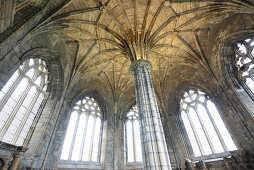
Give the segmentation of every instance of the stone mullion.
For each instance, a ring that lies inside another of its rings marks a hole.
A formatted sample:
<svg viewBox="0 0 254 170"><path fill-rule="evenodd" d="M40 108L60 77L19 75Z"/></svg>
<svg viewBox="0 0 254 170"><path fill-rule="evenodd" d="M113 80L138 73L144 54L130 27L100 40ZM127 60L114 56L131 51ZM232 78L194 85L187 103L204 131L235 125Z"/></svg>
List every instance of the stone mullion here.
<svg viewBox="0 0 254 170"><path fill-rule="evenodd" d="M94 136L95 129L96 125L96 118L97 117L93 116L93 120L94 118L93 122L94 120L93 126L91 140L89 151L89 159L87 160L91 161L92 157L93 146Z"/></svg>
<svg viewBox="0 0 254 170"><path fill-rule="evenodd" d="M185 128L183 120L181 115L175 115L177 116L173 119L176 121L176 127L179 131L180 138L182 142L183 148L184 146L184 152L186 153L184 153L186 158L191 159L194 155L190 141L189 139L189 142L186 142L187 139L188 141L188 137L187 130ZM184 111L185 114L186 112L187 111L183 110L182 109L180 113L182 114L181 112ZM172 121L171 119L170 121Z"/></svg>
<svg viewBox="0 0 254 170"><path fill-rule="evenodd" d="M134 162L136 162L136 148L135 141L135 137L134 132L135 134L134 129L134 122L133 117L131 121L132 127L132 137L133 141L132 139L133 145L133 150Z"/></svg>
<svg viewBox="0 0 254 170"><path fill-rule="evenodd" d="M89 117L88 115L90 114L82 113L85 114L86 114L86 118L84 132L82 137L81 148L80 156L80 160L82 160L84 149L84 145L86 136L88 123Z"/></svg>
<svg viewBox="0 0 254 170"><path fill-rule="evenodd" d="M191 117L190 119L189 111L187 111L186 114L189 121L194 134L196 141L198 144L198 145L201 155L204 155L204 151L202 147L201 142L199 139L196 129L193 123Z"/></svg>
<svg viewBox="0 0 254 170"><path fill-rule="evenodd" d="M23 78L23 77L22 73L19 73L19 75L17 79L15 81L11 86L7 93L5 94L3 98L1 103L0 104L0 111L1 111L7 102L8 100L11 96L15 90L16 88L19 84Z"/></svg>
<svg viewBox="0 0 254 170"><path fill-rule="evenodd" d="M215 149L210 138L207 130L202 120L201 121L201 116L197 108L196 107L194 108L199 121L201 125L205 135L207 139L209 145L212 152L213 153L215 153Z"/></svg>
<svg viewBox="0 0 254 170"><path fill-rule="evenodd" d="M43 99L39 108L40 109L38 109L32 124L24 141L23 146L27 147L29 143L29 142L32 137L34 130L42 111L45 106L46 102L48 98L49 97L45 97L46 95L43 90L42 92L41 90L40 94L43 94Z"/></svg>
<svg viewBox="0 0 254 170"><path fill-rule="evenodd" d="M22 131L28 118L31 113L31 111L33 108L33 107L38 99L39 95L41 94L39 90L37 88L37 91L35 95L36 96L34 96L32 101L27 109L27 110L24 117L23 118L20 125L19 126L14 138L13 137L13 141L11 142L15 143L17 143L15 142L19 139L18 138Z"/></svg>
<svg viewBox="0 0 254 170"><path fill-rule="evenodd" d="M100 130L99 141L98 147L97 162L100 162L101 153L102 141L103 126L103 121L102 123L101 117L99 117L100 119L100 128L99 126Z"/></svg>
<svg viewBox="0 0 254 170"><path fill-rule="evenodd" d="M209 109L208 109L206 104L204 104L204 106L212 123L214 128L221 143L224 150L224 151L228 151L228 149L221 135L221 133L220 133L218 128L211 114Z"/></svg>
<svg viewBox="0 0 254 170"><path fill-rule="evenodd" d="M142 148L143 156L144 169L147 170L158 169L167 170L171 169L171 167L167 149L164 135L159 114L159 111L154 91L150 74L151 64L148 60L142 60L142 59L133 62L129 70L134 74L135 84L136 98L140 115L140 124L141 134L143 144Z"/></svg>
<svg viewBox="0 0 254 170"><path fill-rule="evenodd" d="M37 78L30 78L29 76L25 75L24 74L24 78L28 78L27 79L32 82L33 86L35 86L37 89L42 90L42 87L41 86L36 84L35 82L36 80L40 75L40 73L35 73L37 74L36 77ZM42 76L42 80L43 82L43 78Z"/></svg>
<svg viewBox="0 0 254 170"><path fill-rule="evenodd" d="M1 131L0 135L0 139L3 139L4 136L12 122L16 115L19 109L22 105L28 93L32 86L32 84L30 80L29 83L19 99L15 107L12 111L10 115L4 125ZM15 137L15 134L14 135Z"/></svg>
<svg viewBox="0 0 254 170"><path fill-rule="evenodd" d="M74 144L77 132L79 124L80 119L80 115L81 115L80 111L78 111L78 116L76 122L75 127L72 138L71 145L68 156L68 160L71 160L71 157L73 152Z"/></svg>

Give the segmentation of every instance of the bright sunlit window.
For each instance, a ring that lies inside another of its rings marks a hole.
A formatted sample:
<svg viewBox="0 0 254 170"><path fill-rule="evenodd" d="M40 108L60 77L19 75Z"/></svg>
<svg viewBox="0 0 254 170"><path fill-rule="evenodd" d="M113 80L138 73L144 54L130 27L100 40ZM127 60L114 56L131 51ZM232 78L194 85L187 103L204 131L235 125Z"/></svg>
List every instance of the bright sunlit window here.
<svg viewBox="0 0 254 170"><path fill-rule="evenodd" d="M48 72L46 68L46 64L43 60L39 59L34 59L32 58L25 61L16 71L11 77L1 90L0 93L0 140L18 146L22 146L32 124L39 108L44 98L47 87L47 82Z"/></svg>
<svg viewBox="0 0 254 170"><path fill-rule="evenodd" d="M187 90L183 95L180 102L181 114L182 119L190 141L193 151L195 156L200 156L223 152L228 151L236 150L237 149L218 111L215 105L209 97L204 93L200 91L196 90Z"/></svg>
<svg viewBox="0 0 254 170"><path fill-rule="evenodd" d="M139 116L138 113L137 108L135 105L127 114L126 118L125 127L126 133L125 138L126 136L127 150L127 162L141 162L142 160L141 142L140 138L140 134L139 119L138 121Z"/></svg>
<svg viewBox="0 0 254 170"><path fill-rule="evenodd" d="M99 151L101 132L101 111L99 106L97 102L92 98L87 96L81 100L79 100L73 108L72 111L64 141L61 157L60 159L65 160L70 160L77 161L75 160L87 161L98 162L99 158Z"/></svg>
<svg viewBox="0 0 254 170"><path fill-rule="evenodd" d="M248 89L247 91L254 95L254 39L246 39L246 40L242 42L238 42L235 47L235 66L237 67L238 71L238 77L242 84Z"/></svg>

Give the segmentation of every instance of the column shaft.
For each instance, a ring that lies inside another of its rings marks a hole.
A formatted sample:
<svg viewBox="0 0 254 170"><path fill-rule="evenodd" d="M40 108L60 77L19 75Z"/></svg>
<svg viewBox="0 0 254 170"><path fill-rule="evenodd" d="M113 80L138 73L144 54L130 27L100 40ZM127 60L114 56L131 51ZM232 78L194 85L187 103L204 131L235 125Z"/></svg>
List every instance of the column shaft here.
<svg viewBox="0 0 254 170"><path fill-rule="evenodd" d="M20 162L20 157L19 156L15 156L11 165L9 169L12 170L16 170L18 166L19 160Z"/></svg>
<svg viewBox="0 0 254 170"><path fill-rule="evenodd" d="M136 100L140 117L140 124L142 145L143 165L145 170L171 170L171 166L165 139L161 121L157 103L154 90L152 83L150 72L151 68L152 68L151 64L148 60L144 60L140 59L140 60L135 61L131 64L130 69L131 73L134 75L135 83Z"/></svg>
<svg viewBox="0 0 254 170"><path fill-rule="evenodd" d="M1 0L0 3L0 33L4 32L8 27L12 26L14 18L15 12L15 0Z"/></svg>

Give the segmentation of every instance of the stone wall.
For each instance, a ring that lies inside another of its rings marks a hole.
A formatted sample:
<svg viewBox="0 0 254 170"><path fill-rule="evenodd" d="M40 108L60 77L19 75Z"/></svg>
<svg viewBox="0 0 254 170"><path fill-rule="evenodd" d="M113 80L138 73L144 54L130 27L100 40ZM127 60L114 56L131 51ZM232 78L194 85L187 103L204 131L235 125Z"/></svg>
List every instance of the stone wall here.
<svg viewBox="0 0 254 170"><path fill-rule="evenodd" d="M40 31L41 24L46 22L70 1L51 1L50 6L46 2L38 6L33 6L30 11L19 11L15 22L13 7L5 14L8 23L0 26L0 90L15 71L25 59L32 57L40 57L48 63L50 74L48 96L39 110L37 119L31 128L27 142L28 149L19 165L19 169L76 169L80 168L117 170L128 169L143 169L142 163L127 164L124 131L124 116L128 110L135 102L134 82L129 76L128 72L123 71L127 80L118 83L123 84L133 83L127 89L122 90L115 81L116 74L111 77L104 72L86 74L80 73L74 78L75 73L74 69L77 64L76 58L81 47L79 42L68 37L61 37L57 33ZM249 95L238 81L232 68L232 43L254 35L252 14L240 14L227 17L221 22L212 25L211 31L200 35L201 39L199 43L204 46L200 51L206 60L209 67L209 71L184 59L174 62L167 67L169 73L162 77L156 74L160 67L166 68L165 65L155 64L156 72L152 72L152 78L158 100L159 110L162 121L165 137L172 169L249 169L253 169L254 132L254 106L253 97ZM223 155L219 158L207 160L194 160L194 155L185 129L179 113L179 103L181 93L190 88L199 89L207 93L217 106L225 123L239 150L234 152L230 152L227 156ZM75 162L59 160L73 102L81 96L88 94L94 96L99 100L103 113L103 125L101 146L100 151L101 155L99 163ZM11 157L14 152L6 152L6 147L0 149L0 153ZM107 66L101 70L107 69L110 73L115 71L110 70ZM27 15L22 19L22 12ZM2 19L1 24L7 21ZM14 23L14 28L9 28ZM0 1L1 4L8 1ZM0 19L5 16L1 14ZM131 61L126 61L127 65ZM164 85L160 86L162 81Z"/></svg>

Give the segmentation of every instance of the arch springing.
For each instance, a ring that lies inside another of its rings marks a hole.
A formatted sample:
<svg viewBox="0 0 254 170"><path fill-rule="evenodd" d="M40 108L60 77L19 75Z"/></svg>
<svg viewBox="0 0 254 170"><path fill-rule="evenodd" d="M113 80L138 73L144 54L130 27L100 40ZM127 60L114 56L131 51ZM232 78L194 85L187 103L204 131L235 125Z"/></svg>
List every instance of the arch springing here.
<svg viewBox="0 0 254 170"><path fill-rule="evenodd" d="M240 81L240 82L247 91L247 92L251 94L252 97L254 97L254 39L247 39L244 41L236 43L234 50L235 50L235 61L234 63L238 71L238 78Z"/></svg>
<svg viewBox="0 0 254 170"><path fill-rule="evenodd" d="M77 160L97 162L99 161L100 152L99 147L101 139L101 128L102 130L101 121L101 111L99 106L97 102L92 97L87 96L80 100L79 100L73 108L72 111L64 141L62 152L60 159L67 160Z"/></svg>
<svg viewBox="0 0 254 170"><path fill-rule="evenodd" d="M217 109L215 105L209 97L204 93L198 90L192 90L192 89L185 92L180 100L180 104L181 116L188 136L195 156L200 156L223 152L232 150L236 150L236 147Z"/></svg>
<svg viewBox="0 0 254 170"><path fill-rule="evenodd" d="M23 145L30 128L34 120L40 106L44 98L47 87L48 79L48 73L45 61L38 58L30 58L23 62L23 63L15 72L1 90L0 93L0 140L14 145L21 146Z"/></svg>
<svg viewBox="0 0 254 170"><path fill-rule="evenodd" d="M142 160L142 155L141 144L140 133L139 118L138 111L136 106L135 106L127 113L126 117L125 126L125 130L126 134L125 137L127 152L127 162L141 162Z"/></svg>

